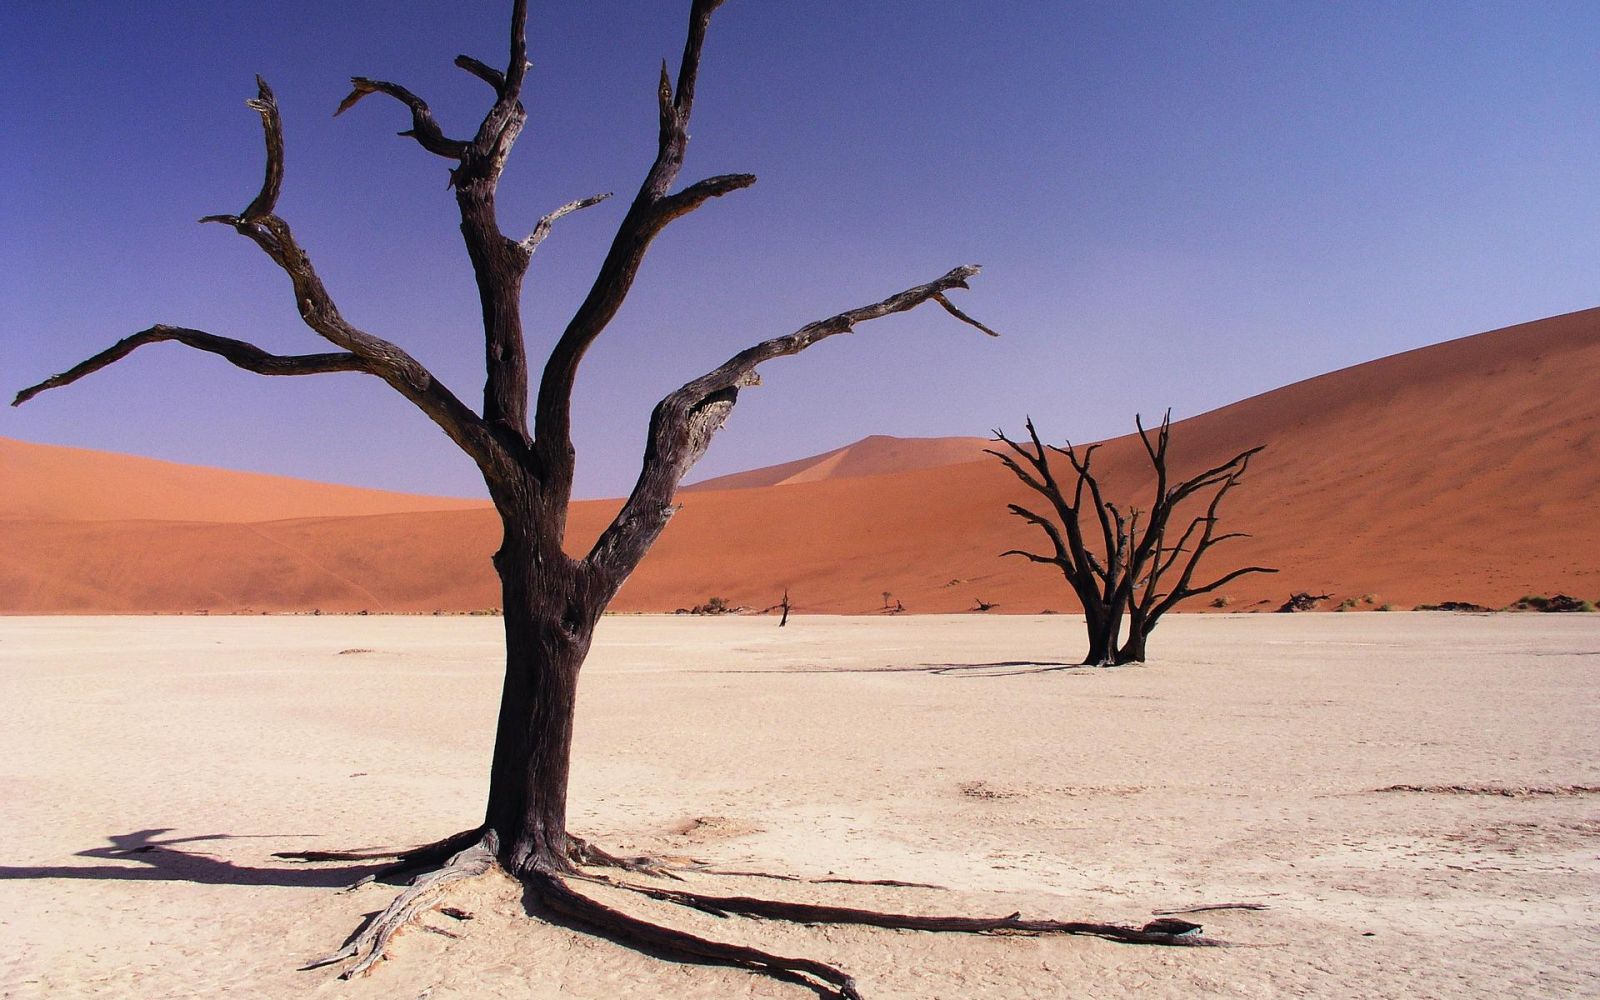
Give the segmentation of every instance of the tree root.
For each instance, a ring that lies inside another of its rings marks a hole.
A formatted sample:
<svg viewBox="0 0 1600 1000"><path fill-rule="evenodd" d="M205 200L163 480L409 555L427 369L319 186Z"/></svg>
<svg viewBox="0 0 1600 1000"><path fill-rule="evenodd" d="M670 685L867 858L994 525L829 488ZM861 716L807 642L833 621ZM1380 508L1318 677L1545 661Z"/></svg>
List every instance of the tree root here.
<svg viewBox="0 0 1600 1000"><path fill-rule="evenodd" d="M647 855L627 858L612 854L583 838L569 835L568 857L576 866L612 868L629 872L682 881L665 859Z"/></svg>
<svg viewBox="0 0 1600 1000"><path fill-rule="evenodd" d="M347 979L363 974L382 958L389 941L397 931L427 910L447 885L486 874L497 866L495 855L498 839L491 833L484 835L475 843L451 857L442 868L418 877L381 912L372 918L338 951L308 963L302 969L314 969L355 957L356 963L342 973L340 978Z"/></svg>
<svg viewBox="0 0 1600 1000"><path fill-rule="evenodd" d="M837 967L812 959L784 957L746 946L717 941L634 917L578 893L560 875L536 873L523 879L533 897L553 912L612 937L649 948L671 957L728 964L779 979L810 977L831 987L842 1000L863 1000L852 977Z"/></svg>
<svg viewBox="0 0 1600 1000"><path fill-rule="evenodd" d="M435 842L408 849L365 852L331 851L274 852L273 857L308 863L394 859L394 863L368 875L346 887L345 891L352 891L374 881L387 880L428 871L448 862L460 853L481 842L483 835L482 827L458 833Z"/></svg>
<svg viewBox="0 0 1600 1000"><path fill-rule="evenodd" d="M607 883L661 901L670 902L722 917L731 915L814 924L847 924L933 932L991 934L1061 934L1094 936L1125 943L1170 946L1224 946L1226 942L1202 938L1193 933L1176 933L1158 928L1164 924L1158 920L1139 928L1110 923L1025 919L1017 912L1004 917L931 916L893 913L863 909L735 896L716 896L605 879Z"/></svg>
<svg viewBox="0 0 1600 1000"><path fill-rule="evenodd" d="M888 879L860 879L840 877L809 878L790 874L751 870L726 869L697 864L685 870L711 875L758 878L800 883L935 889L939 890L949 888L938 884Z"/></svg>
<svg viewBox="0 0 1600 1000"><path fill-rule="evenodd" d="M1182 920L1159 919L1138 927L1110 923L1025 919L1018 912L1002 917L918 915L741 896L714 895L620 880L598 872L570 872L560 861L518 874L533 910L543 908L577 926L672 959L730 965L781 980L799 982L843 1000L863 1000L853 977L838 967L812 959L787 957L743 945L712 939L627 914L576 890L573 879L593 882L723 918L741 917L816 925L852 925L916 931L997 935L1082 934L1124 943L1163 946L1223 946L1227 942L1199 937L1199 926ZM387 907L364 923L339 951L304 965L307 970L354 959L341 978L365 974L383 957L394 934L437 904L441 894L449 885L499 870L497 836L473 830L411 851L362 856L399 858L391 869L425 863L449 847L458 847L442 867L414 879ZM611 868L677 879L658 858L620 858L573 837L569 861L580 865ZM896 886L923 885L895 880L807 879L753 872L740 874L809 882ZM291 856L305 860L352 860L346 852L305 852ZM1254 904L1223 904L1195 909L1245 908Z"/></svg>

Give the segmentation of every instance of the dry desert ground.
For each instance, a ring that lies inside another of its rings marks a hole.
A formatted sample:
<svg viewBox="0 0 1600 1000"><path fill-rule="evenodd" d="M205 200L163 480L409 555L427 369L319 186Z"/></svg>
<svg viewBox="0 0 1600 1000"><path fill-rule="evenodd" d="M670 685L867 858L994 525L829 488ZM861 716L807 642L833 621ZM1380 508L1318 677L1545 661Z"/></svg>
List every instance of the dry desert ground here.
<svg viewBox="0 0 1600 1000"><path fill-rule="evenodd" d="M829 961L855 973L867 998L1188 997L1567 997L1600 995L1600 616L1365 614L1176 616L1155 633L1151 665L1110 670L1065 668L1081 641L1071 617L798 618L780 631L772 618L612 617L603 622L582 688L572 790L572 827L616 848L710 861L731 869L935 883L942 888L867 886L690 873L702 890L921 911L1145 922L1153 911L1232 903L1266 904L1193 916L1234 948L1159 949L1080 938L971 937L722 919L590 886L616 905L706 933ZM476 919L424 918L444 935L408 930L373 976L349 982L296 966L335 945L394 891L378 884L338 894L367 864L291 865L273 852L416 844L472 824L480 810L499 684L499 620L455 617L0 618L0 816L0 995L7 997L647 998L810 997L807 988L728 969L662 961L567 927L527 919L515 886L493 878L466 886L448 901Z"/></svg>

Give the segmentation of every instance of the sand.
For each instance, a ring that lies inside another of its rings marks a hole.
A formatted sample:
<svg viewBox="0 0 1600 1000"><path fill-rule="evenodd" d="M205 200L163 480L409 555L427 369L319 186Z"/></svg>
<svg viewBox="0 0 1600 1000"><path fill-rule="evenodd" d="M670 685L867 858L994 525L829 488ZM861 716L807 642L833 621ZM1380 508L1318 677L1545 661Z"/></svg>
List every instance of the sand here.
<svg viewBox="0 0 1600 1000"><path fill-rule="evenodd" d="M1237 608L1274 608L1295 590L1400 607L1460 600L1499 608L1533 592L1600 600L1600 517L1600 308L1434 345L1288 386L1181 422L1173 430L1174 473L1193 473L1258 444L1268 445L1222 508L1223 529L1252 535L1217 548L1200 579L1249 563L1279 568L1279 575L1243 577L1223 590ZM0 442L0 613L113 613L272 610L467 611L502 603L489 558L500 540L497 516L482 504L382 494ZM963 438L904 441L879 437L808 460L717 480L681 494L682 509L614 603L614 610L663 612L720 598L758 608L777 604L786 588L804 613L871 613L889 592L913 613L963 611L982 599L1005 614L1077 610L1058 573L998 553L1041 545L1042 535L1005 512L1009 502L1038 503L992 459L972 460L980 442ZM1108 441L1095 460L1112 497L1149 509L1150 472L1136 439ZM567 546L581 555L617 510L618 500L576 503ZM1017 436L1028 405L1023 402L1000 424ZM1075 428L1043 425L1045 439L1060 442Z"/></svg>
<svg viewBox="0 0 1600 1000"><path fill-rule="evenodd" d="M1067 617L798 618L780 632L771 619L607 618L584 676L572 788L572 826L615 847L707 858L735 867L941 883L943 890L802 884L746 877L689 876L697 888L904 909L1145 921L1153 910L1250 901L1270 909L1199 914L1206 932L1242 948L1154 950L1085 939L970 938L846 928L814 929L710 918L623 896L616 904L703 931L847 966L871 998L1160 997L1565 997L1600 994L1600 760L1600 616L1364 615L1176 617L1155 634L1156 663L1114 670L1056 669L1080 644ZM678 965L525 917L514 885L482 881L452 899L476 920L426 919L459 939L411 930L373 977L348 983L295 966L338 942L391 892L375 885L341 896L362 865L290 866L273 851L413 844L468 826L480 809L498 684L499 622L490 618L246 618L0 619L0 778L5 856L0 878L0 997L799 998L811 992L730 969Z"/></svg>

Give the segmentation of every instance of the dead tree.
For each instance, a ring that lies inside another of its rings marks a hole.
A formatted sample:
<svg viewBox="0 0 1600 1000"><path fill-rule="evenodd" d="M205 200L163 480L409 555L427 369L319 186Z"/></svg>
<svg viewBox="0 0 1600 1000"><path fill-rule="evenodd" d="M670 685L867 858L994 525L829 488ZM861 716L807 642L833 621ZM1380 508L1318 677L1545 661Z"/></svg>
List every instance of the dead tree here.
<svg viewBox="0 0 1600 1000"><path fill-rule="evenodd" d="M782 612L779 624L780 628L786 626L787 622L792 606L790 599L789 590L786 588L780 605Z"/></svg>
<svg viewBox="0 0 1600 1000"><path fill-rule="evenodd" d="M1205 594L1249 573L1274 573L1275 569L1248 565L1199 586L1193 582L1200 561L1215 544L1248 536L1240 532L1216 533L1222 498L1241 481L1251 458L1265 446L1257 446L1190 478L1172 483L1168 472L1170 410L1153 439L1136 417L1138 434L1155 476L1152 502L1148 508L1124 507L1107 500L1091 468L1097 444L1078 452L1069 442L1063 447L1043 445L1030 418L1026 423L1029 441L1020 444L995 430L995 439L1008 450L989 449L1019 480L1048 501L1046 514L1014 503L1007 507L1016 516L1040 528L1051 544L1046 554L1014 549L1001 554L1057 567L1083 606L1089 648L1082 662L1087 665L1113 665L1145 661L1148 637L1164 614L1186 599ZM1169 533L1175 513L1188 502L1199 502L1206 490L1213 490L1201 513L1195 514L1174 541ZM1051 452L1065 458L1072 472L1070 487L1064 489L1049 461Z"/></svg>
<svg viewBox="0 0 1600 1000"><path fill-rule="evenodd" d="M358 372L380 379L423 411L477 464L503 523L503 541L492 559L503 586L506 668L483 821L463 832L396 857L391 874L424 872L327 963L354 960L346 975L366 971L382 956L389 937L453 882L498 868L522 880L539 903L563 917L659 953L729 963L781 977L796 975L819 980L845 996L857 996L854 980L833 966L698 937L632 917L586 896L570 880L586 865L651 870L648 864L616 858L567 832L567 796L576 689L599 616L673 517L677 489L764 362L797 353L869 321L933 302L957 320L994 335L945 297L979 272L971 265L754 345L670 393L653 408L639 479L615 518L581 559L562 551L575 475L570 402L580 362L620 309L653 241L669 224L714 199L753 185L752 174L716 175L674 190L687 146L703 43L718 0L693 0L676 81L663 65L656 96L660 124L656 154L623 217L591 288L555 341L531 395L521 310L521 286L535 252L562 217L607 199L605 193L569 201L542 217L522 239L504 233L496 208L497 185L527 115L521 100L527 70L526 0L514 0L508 59L503 70L463 54L454 63L490 87L494 100L472 137L448 136L421 97L399 84L356 76L336 115L375 93L393 99L410 113L405 136L446 162L483 311L486 376L481 412L472 409L402 348L347 321L276 206L284 177L284 138L278 105L264 80L249 105L262 119L266 143L266 175L260 191L239 214L205 216L254 242L289 278L303 323L338 350L284 357L204 330L155 324L16 396L15 405L100 370L148 344L173 341L266 376ZM1109 925L996 920L928 926L928 919L726 898L712 911L798 920L973 931L1055 930L1149 943L1190 943L1171 935ZM706 909L714 903L684 897L685 904Z"/></svg>

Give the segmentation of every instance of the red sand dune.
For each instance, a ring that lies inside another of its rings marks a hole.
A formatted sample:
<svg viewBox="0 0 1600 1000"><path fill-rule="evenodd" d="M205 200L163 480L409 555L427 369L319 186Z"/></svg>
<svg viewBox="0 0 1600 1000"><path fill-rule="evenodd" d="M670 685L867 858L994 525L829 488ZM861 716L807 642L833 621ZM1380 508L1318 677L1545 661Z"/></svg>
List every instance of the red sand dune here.
<svg viewBox="0 0 1600 1000"><path fill-rule="evenodd" d="M0 521L103 521L136 520L244 522L301 517L340 516L486 507L488 502L405 494L311 482L284 477L197 467L127 455L31 443L0 437L0 470L5 487L0 493Z"/></svg>
<svg viewBox="0 0 1600 1000"><path fill-rule="evenodd" d="M927 469L977 460L992 443L987 439L975 437L954 437L906 439L883 435L872 435L850 445L819 455L783 464L705 480L686 487L686 491L745 489Z"/></svg>
<svg viewBox="0 0 1600 1000"><path fill-rule="evenodd" d="M1402 606L1447 599L1502 605L1529 591L1600 598L1600 313L1599 308L1500 330L1371 362L1263 394L1174 425L1172 449L1180 470L1214 464L1252 444L1268 444L1224 509L1226 527L1255 535L1215 550L1217 572L1246 561L1278 566L1279 575L1247 577L1226 587L1237 611L1275 605L1295 589ZM14 613L285 610L468 611L500 602L488 560L499 535L494 513L472 502L408 497L177 466L91 452L0 442L6 490L0 506L0 609ZM1024 492L991 458L963 461L979 444L973 439L870 439L828 455L712 481L682 496L684 508L614 604L614 610L668 611L716 596L757 608L774 604L787 586L801 612L872 612L889 592L911 612L964 611L980 598L1013 613L1075 609L1062 582L1048 570L995 554L1036 540L1003 510ZM1116 497L1149 485L1141 449L1132 437L1109 441L1095 458ZM580 503L572 519L572 548L579 549L597 534L617 503ZM1052 440L1070 429L1044 427Z"/></svg>

